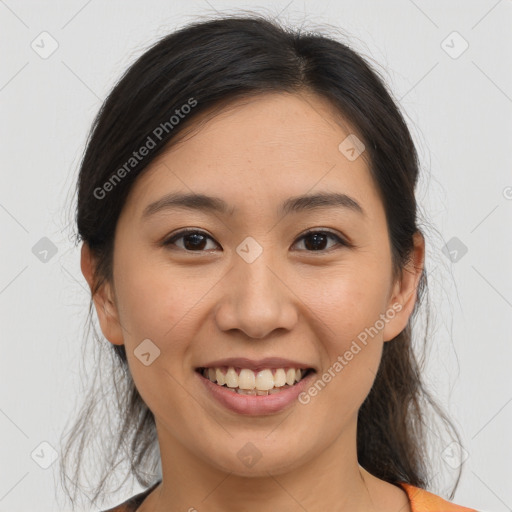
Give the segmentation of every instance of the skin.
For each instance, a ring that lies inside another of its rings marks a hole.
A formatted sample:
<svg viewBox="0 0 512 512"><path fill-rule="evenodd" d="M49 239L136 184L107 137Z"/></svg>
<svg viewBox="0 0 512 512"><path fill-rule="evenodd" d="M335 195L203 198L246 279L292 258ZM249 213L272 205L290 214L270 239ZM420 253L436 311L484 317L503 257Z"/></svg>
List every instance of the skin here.
<svg viewBox="0 0 512 512"><path fill-rule="evenodd" d="M333 107L318 95L302 94L266 94L238 103L194 129L185 140L163 153L134 184L121 214L115 234L113 283L106 283L93 298L103 334L112 344L125 344L130 371L139 392L155 417L162 460L163 482L145 500L139 511L246 511L277 510L289 512L350 511L408 512L410 508L404 491L369 474L358 465L356 447L357 412L371 388L381 359L383 345L404 330L414 307L425 251L423 238L418 232L410 265L404 271L401 280L392 280L390 247L384 210L364 156L350 162L337 148L349 133L358 133L333 116ZM296 359L316 367L320 377L367 327L371 326L396 303L402 307L323 390L305 406L297 402L282 412L261 416L241 416L222 407L206 393L193 368L218 358L242 356L255 359L272 356ZM186 210L167 210L142 221L143 208L170 192L192 192L220 197L238 211L233 216ZM276 216L278 206L288 197L322 191L350 194L364 209L365 216L338 207ZM210 236L202 249L185 251L182 238L173 246L162 246L158 243L184 228L196 228ZM327 237L315 252L302 236L310 228L330 231L356 245L350 249ZM162 352L148 367L140 363L133 350L148 337ZM235 249L249 235L261 245L263 253L250 264L240 257ZM250 441L262 454L255 466L245 467L236 453ZM94 260L86 244L82 245L82 272L92 288Z"/></svg>

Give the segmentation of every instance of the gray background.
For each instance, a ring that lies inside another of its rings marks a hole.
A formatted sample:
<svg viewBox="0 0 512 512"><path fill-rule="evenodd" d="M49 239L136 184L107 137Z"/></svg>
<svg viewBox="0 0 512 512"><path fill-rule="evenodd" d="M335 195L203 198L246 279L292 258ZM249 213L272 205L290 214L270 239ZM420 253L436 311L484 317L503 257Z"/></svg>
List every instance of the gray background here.
<svg viewBox="0 0 512 512"><path fill-rule="evenodd" d="M57 476L59 437L80 393L79 368L85 318L89 297L79 266L79 250L71 242L73 224L72 193L90 122L119 75L158 37L196 18L246 8L278 15L283 22L311 27L328 23L347 33L345 40L373 60L402 106L418 147L424 171L417 195L423 212L436 231L427 231L429 280L435 312L426 377L432 391L450 413L463 437L466 458L462 479L453 501L485 511L512 510L512 386L511 377L512 249L512 180L510 151L512 144L512 4L510 0L455 1L398 0L383 2L334 1L292 2L191 1L77 0L54 2L0 0L0 40L2 60L0 72L1 144L0 226L1 230L0 303L2 338L0 414L0 511L63 511ZM449 448L431 453L439 468L434 491L445 495L454 474ZM141 489L134 484L112 498L112 505Z"/></svg>

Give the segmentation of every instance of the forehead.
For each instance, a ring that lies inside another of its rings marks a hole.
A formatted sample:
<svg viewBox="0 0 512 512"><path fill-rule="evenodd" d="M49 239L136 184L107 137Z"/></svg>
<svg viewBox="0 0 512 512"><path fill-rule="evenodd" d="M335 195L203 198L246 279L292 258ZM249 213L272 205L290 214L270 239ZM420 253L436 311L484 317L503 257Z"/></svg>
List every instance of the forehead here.
<svg viewBox="0 0 512 512"><path fill-rule="evenodd" d="M206 113L198 115L179 138L179 142L160 155L137 180L130 195L132 204L140 216L149 202L153 202L167 192L174 191L201 193L222 197L234 207L252 201L260 205L270 202L281 203L288 197L312 193L318 190L340 192L358 198L361 204L379 200L370 174L365 151L357 159L351 159L340 149L340 145L355 132L326 99L309 94L272 93L237 101L211 116Z"/></svg>
<svg viewBox="0 0 512 512"><path fill-rule="evenodd" d="M184 131L184 135L179 137L180 142L169 150L175 157L184 153L189 157L197 159L211 159L212 154L229 162L246 161L253 157L267 160L270 155L283 159L304 157L310 159L326 157L326 150L338 153L339 142L355 131L326 98L304 92L295 94L285 93L259 94L255 96L234 101L223 108L207 111L194 118L192 125Z"/></svg>

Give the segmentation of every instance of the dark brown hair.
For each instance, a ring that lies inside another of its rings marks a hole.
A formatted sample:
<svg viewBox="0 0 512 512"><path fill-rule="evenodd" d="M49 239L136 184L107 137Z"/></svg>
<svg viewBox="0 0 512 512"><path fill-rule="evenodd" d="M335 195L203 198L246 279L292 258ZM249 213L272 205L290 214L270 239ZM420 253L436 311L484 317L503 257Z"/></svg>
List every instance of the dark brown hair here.
<svg viewBox="0 0 512 512"><path fill-rule="evenodd" d="M131 65L112 90L95 118L82 160L77 187L77 240L89 245L97 261L93 294L105 283L112 280L112 256L114 235L118 218L136 178L202 113L220 111L229 103L259 94L278 92L311 92L329 101L335 113L352 125L365 145L370 171L384 206L391 245L394 277L399 277L411 255L414 233L419 232L415 191L419 170L417 152L404 119L381 78L360 55L347 45L320 33L286 28L264 16L243 14L196 22L162 38ZM428 406L458 438L456 430L425 388L420 365L413 350L411 322L423 300L428 285L425 268L419 283L418 298L407 327L393 340L384 344L381 363L373 387L359 410L357 437L358 462L372 474L390 483L405 482L425 488L430 480L427 452ZM61 478L74 504L84 459L84 450L98 443L101 455L94 462L99 470L92 493L92 503L103 493L117 465L127 463L126 478L133 474L140 485L147 487L154 483L159 454L154 417L138 393L128 368L124 345L111 345L94 330L97 344L110 361L107 367L112 388L97 390L93 382L78 419L70 430L64 453ZM113 176L147 140L151 135L155 145L146 156L114 182ZM176 123L168 120L192 99L196 102ZM104 185L109 181L114 184L103 198ZM102 383L102 363L97 361L98 377ZM89 327L93 324L91 299L88 320ZM108 417L99 416L102 405ZM68 488L70 481L74 494L72 498ZM71 477L67 470L68 466L74 469ZM72 458L73 448L77 451L76 459Z"/></svg>

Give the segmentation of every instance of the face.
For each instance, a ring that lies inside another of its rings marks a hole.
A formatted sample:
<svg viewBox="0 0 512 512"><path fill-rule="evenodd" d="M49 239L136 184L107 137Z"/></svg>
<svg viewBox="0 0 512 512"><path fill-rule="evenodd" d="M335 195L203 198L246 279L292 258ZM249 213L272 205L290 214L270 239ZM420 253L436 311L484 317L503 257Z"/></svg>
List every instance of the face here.
<svg viewBox="0 0 512 512"><path fill-rule="evenodd" d="M333 117L333 108L325 100L313 95L268 94L238 103L211 119L152 163L134 184L117 225L114 249L114 279L94 297L103 334L113 343L125 345L130 370L140 394L156 418L161 450L172 449L177 457L195 458L204 465L243 476L282 473L313 461L329 448L355 454L356 413L372 387L384 344L402 331L412 311L420 271L406 272L402 280L394 282L385 212L363 153L356 159L341 143L355 130ZM251 387L254 378L265 389L269 368L278 387L277 367L311 369L300 382L266 396L237 394L204 378L197 369L217 366L224 372L232 365L240 386ZM205 208L205 201L178 205L160 200L171 194L203 194L225 201L225 209ZM81 266L89 281L92 262L85 246ZM331 193L327 200L296 200L300 196L311 196ZM258 457L258 464L251 465L245 455ZM417 254L421 264L423 250L420 243Z"/></svg>

